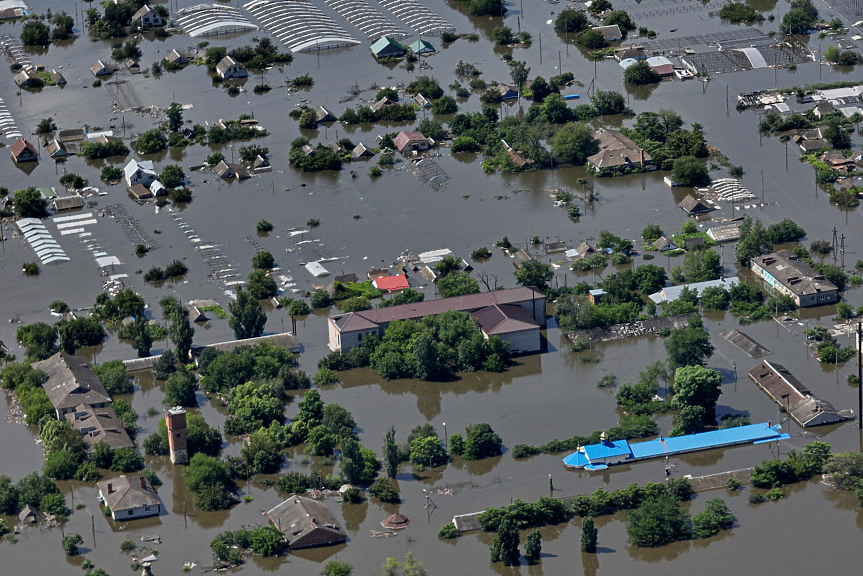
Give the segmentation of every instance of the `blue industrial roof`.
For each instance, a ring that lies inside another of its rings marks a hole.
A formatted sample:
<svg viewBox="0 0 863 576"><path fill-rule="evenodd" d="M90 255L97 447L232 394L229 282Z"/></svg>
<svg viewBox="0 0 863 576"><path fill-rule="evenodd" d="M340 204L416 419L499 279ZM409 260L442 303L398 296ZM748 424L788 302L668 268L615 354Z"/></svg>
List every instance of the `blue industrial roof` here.
<svg viewBox="0 0 863 576"><path fill-rule="evenodd" d="M630 446L634 458L647 458L711 448L770 439L775 439L781 436L779 432L765 423L761 423L727 429L669 438L663 438L645 442L635 443Z"/></svg>
<svg viewBox="0 0 863 576"><path fill-rule="evenodd" d="M626 440L618 440L616 441L606 441L598 444L590 445L584 447L584 452L589 461L600 460L606 458L621 456L629 456L631 452L630 446Z"/></svg>

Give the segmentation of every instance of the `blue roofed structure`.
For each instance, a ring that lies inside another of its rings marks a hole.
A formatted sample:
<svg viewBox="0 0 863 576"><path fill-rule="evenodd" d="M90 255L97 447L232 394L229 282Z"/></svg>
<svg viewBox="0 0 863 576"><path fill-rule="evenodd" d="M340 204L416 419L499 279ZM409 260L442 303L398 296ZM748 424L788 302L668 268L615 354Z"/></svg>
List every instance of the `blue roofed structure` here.
<svg viewBox="0 0 863 576"><path fill-rule="evenodd" d="M605 440L598 444L583 447L577 452L568 456L563 460L567 467L583 467L589 469L603 469L605 465L624 461L634 461L743 444L767 442L789 438L789 435L778 431L779 426L772 426L768 422L670 438L660 437L654 440L630 444L623 440L610 442ZM607 459L616 459L608 463Z"/></svg>

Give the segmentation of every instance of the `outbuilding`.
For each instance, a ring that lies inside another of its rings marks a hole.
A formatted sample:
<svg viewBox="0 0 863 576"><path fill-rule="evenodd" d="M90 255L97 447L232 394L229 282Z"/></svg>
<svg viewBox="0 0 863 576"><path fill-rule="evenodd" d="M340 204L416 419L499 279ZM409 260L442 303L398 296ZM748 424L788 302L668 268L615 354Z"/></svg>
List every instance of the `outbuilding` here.
<svg viewBox="0 0 863 576"><path fill-rule="evenodd" d="M399 57L404 56L406 50L400 43L386 36L383 36L371 45L371 50L376 58Z"/></svg>
<svg viewBox="0 0 863 576"><path fill-rule="evenodd" d="M413 52L413 53L418 55L434 53L436 50L430 43L424 40L420 39L409 45L409 47Z"/></svg>

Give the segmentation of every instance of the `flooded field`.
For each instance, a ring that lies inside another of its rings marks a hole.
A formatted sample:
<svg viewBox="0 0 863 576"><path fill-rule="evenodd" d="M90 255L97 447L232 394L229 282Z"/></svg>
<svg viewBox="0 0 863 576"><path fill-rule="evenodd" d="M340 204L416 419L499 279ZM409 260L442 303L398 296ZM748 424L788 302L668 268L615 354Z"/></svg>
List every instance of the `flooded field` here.
<svg viewBox="0 0 863 576"><path fill-rule="evenodd" d="M174 148L150 157L157 167L181 163L193 183L194 200L186 206L161 208L133 203L121 185L107 186L98 179L105 162L73 157L60 166L47 159L23 170L0 152L0 184L14 191L28 186L56 186L63 170L80 174L108 195L91 197L82 212L96 215L86 238L63 234L50 218L44 222L72 261L43 267L39 277L23 277L20 264L36 260L32 249L6 227L0 262L0 339L21 359L14 335L19 324L51 320L48 303L60 298L74 309L90 307L106 282L91 253L95 243L124 263L115 269L155 310L162 295L229 302L225 286L209 280L207 263L170 213L175 210L204 243L215 245L244 277L250 270L255 244L273 253L282 274L303 291L318 283L301 264L315 254L334 275L391 265L400 253L449 248L462 258L505 237L521 246L534 236L575 246L605 230L635 240L648 222L674 232L687 220L678 206L687 190L667 188L661 172L599 180L572 166L514 175L484 174L479 155L452 156L446 147L434 159L450 179L436 189L398 165L376 180L367 175L370 164L356 163L336 172L305 174L288 166L289 143L299 135L326 143L344 137L373 146L375 137L407 125L332 126L302 131L287 114L301 103L326 106L338 114L359 101L341 102L357 84L364 102L374 98L372 87L407 83L423 73L449 85L459 59L481 68L485 81L510 82L509 69L489 40L500 19L469 17L462 3L432 0L423 3L460 32L478 32L480 43L459 39L428 59L432 70L410 72L375 62L365 42L353 48L295 54L293 64L265 73L273 90L259 97L250 90L260 79L250 78L236 98L212 83L203 65L156 77L118 73L122 86L92 87L91 63L110 60L110 41L93 42L86 35L29 55L33 62L61 70L70 84L19 94L7 66L0 73L0 97L23 134L31 133L41 119L52 115L59 128L109 127L129 137L150 129L162 119L112 111L112 102L122 98L166 109L172 101L190 105L183 117L201 125L250 113L271 135L253 142L269 147L273 171L227 185L213 174L188 171L216 150L231 158L240 146ZM349 533L349 544L247 562L241 573L319 574L325 561L334 558L354 564L354 574L376 574L387 557L402 559L410 551L432 574L489 573L569 574L796 573L805 565L851 566L863 556L858 545L863 517L851 493L835 491L815 481L786 488L786 500L753 507L747 491L700 494L690 505L694 515L710 497L724 497L737 520L734 528L714 538L647 550L629 546L622 514L598 519L599 555L579 553L580 520L543 529L543 559L539 565L508 569L488 561L489 534L471 534L450 542L438 539L437 532L452 516L547 495L549 473L560 497L664 479L664 462L650 461L592 474L564 469L561 453L516 461L508 450L517 443L539 444L613 426L619 419L612 390L595 387L610 372L622 383L635 380L646 365L666 358L662 338L652 336L593 345L600 363L582 363L552 321L544 332L548 353L523 357L508 372L468 374L454 382L382 381L370 368L343 373L343 383L320 390L324 402L337 402L355 414L361 443L379 452L391 424L400 443L412 427L428 422L449 435L474 422L489 422L507 447L502 457L473 462L461 461L415 474L404 464L398 477L402 505L326 503ZM745 169L742 184L762 200L757 205L723 205L713 218L752 215L769 224L791 217L807 231L807 241L845 234L847 266L863 258L861 211L837 209L815 185L812 167L797 161L798 147L786 147L775 138L758 138L756 112L735 112L736 93L856 78L860 71L800 63L796 71L764 69L715 75L708 81L665 82L653 87L624 87L621 68L612 58L594 62L547 23L566 5L529 0L509 3L506 25L532 33L533 46L512 51L531 68L531 77L572 71L580 84L563 92L585 95L588 86L625 93L634 112L672 108L688 123L701 122L707 141ZM119 550L119 542L158 532L162 540L153 574L177 573L185 562L213 565L209 542L221 531L266 523L264 512L281 500L272 487L240 485L254 499L225 512L196 512L179 468L164 457L146 457L165 484L158 490L166 511L158 517L124 524L111 522L99 512L94 484L60 483L71 507L84 502L63 530L84 535L85 556L68 559L62 553L59 530L24 531L17 544L0 543L0 564L11 573L33 572L32 558L39 558L38 573L74 574L85 557L113 575L129 573L130 557ZM822 398L842 409L857 407L857 390L845 383L853 362L837 367L819 363L801 337L802 330L817 323L832 326L835 306L800 312L800 323L761 322L742 328L730 313L706 314L705 323L717 351L707 364L725 375L717 413L744 413L754 422L781 422L791 438L778 446L755 445L684 456L675 461L674 478L749 467L821 437L837 451L863 450L863 439L854 422L803 432L745 374L756 362L718 334L739 327ZM743 28L718 21L719 2L626 1L613 4L669 41ZM6 420L8 399L0 404L0 473L17 479L41 467L44 458L35 430ZM312 373L327 350L326 309L297 322L301 368ZM164 384L138 372L132 402L139 415L138 443L155 430L158 416L146 417L147 408L163 409ZM160 247L139 259L134 242L115 219L99 214L106 206L121 204ZM547 187L583 191L582 177L598 196L576 221L554 206ZM190 268L185 278L159 286L145 283L138 272L179 258ZM142 67L205 38L144 39ZM491 260L474 266L505 287L515 286L512 261L496 249ZM79 351L97 361L132 358L135 351L112 335L101 347ZM207 327L196 327L196 345L234 339L226 320L212 319ZM394 538L372 538L382 519L398 510L414 523ZM199 393L200 411L212 426L223 426L227 410L219 401ZM569 272L561 255L544 255L541 260L559 265L553 283L593 282L592 275ZM777 30L788 3L766 0L748 4L777 18L758 27L764 32ZM285 469L326 474L334 469L295 451ZM81 11L81 2L31 0L35 12ZM266 32L207 37L210 45L241 46ZM289 329L291 319L283 310L268 313L267 334ZM358 40L367 37L321 1L313 3ZM311 90L287 92L284 80L308 73L316 80ZM501 115L526 114L528 101L503 104ZM736 274L732 245L721 248L726 274ZM630 119L594 119L594 127L631 125ZM264 217L276 226L269 234L256 234L255 223ZM458 101L460 111L479 111L479 97ZM20 35L21 23L0 24L0 35ZM863 304L859 289L842 295L855 308ZM320 226L294 237L310 218L320 218ZM658 416L661 434L672 429L672 416ZM224 452L238 456L241 444L232 437ZM683 260L659 258L652 262L671 268ZM417 276L428 299L435 289ZM819 40L813 34L807 48L818 51ZM296 399L285 409L288 417L296 413ZM437 507L425 508L425 489Z"/></svg>

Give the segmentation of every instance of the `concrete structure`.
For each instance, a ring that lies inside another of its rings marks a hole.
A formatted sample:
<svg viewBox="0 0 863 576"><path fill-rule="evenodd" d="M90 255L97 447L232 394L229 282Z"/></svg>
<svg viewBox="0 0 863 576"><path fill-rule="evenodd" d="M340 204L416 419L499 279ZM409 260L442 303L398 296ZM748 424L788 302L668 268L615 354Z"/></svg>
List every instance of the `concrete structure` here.
<svg viewBox="0 0 863 576"><path fill-rule="evenodd" d="M333 515L323 503L297 495L293 495L267 512L269 519L284 535L291 550L297 549L345 543L348 537Z"/></svg>
<svg viewBox="0 0 863 576"><path fill-rule="evenodd" d="M670 438L660 437L654 440L630 444L625 440L610 440L607 433L603 432L600 443L583 447L563 459L565 466L573 468L583 468L594 471L607 469L609 465L682 454L716 448L753 443L757 444L771 442L789 438L788 434L778 432L779 426L772 426L769 422Z"/></svg>
<svg viewBox="0 0 863 576"><path fill-rule="evenodd" d="M189 462L189 457L187 444L186 417L186 413L184 409L178 406L167 410L165 414L165 419L168 432L169 450L171 462L175 464L185 464Z"/></svg>
<svg viewBox="0 0 863 576"><path fill-rule="evenodd" d="M486 339L492 336L496 336L509 343L511 351L515 353L527 353L536 352L541 349L541 343L540 326L528 312L520 306L509 304L500 305L494 304L473 312L471 316L478 321L481 331Z"/></svg>
<svg viewBox="0 0 863 576"><path fill-rule="evenodd" d="M130 188L138 184L149 187L158 177L154 169L152 161L139 161L132 159L124 168L124 179L127 187Z"/></svg>
<svg viewBox="0 0 863 576"><path fill-rule="evenodd" d="M143 25L153 27L159 27L165 25L162 16L157 12L149 7L148 5L143 5L133 16L132 21L134 22L140 20Z"/></svg>
<svg viewBox="0 0 863 576"><path fill-rule="evenodd" d="M383 36L371 45L371 50L376 58L398 57L403 56L406 52L405 48L398 42L386 36Z"/></svg>
<svg viewBox="0 0 863 576"><path fill-rule="evenodd" d="M36 149L32 144L19 136L10 148L13 159L16 163L38 162L38 153Z"/></svg>
<svg viewBox="0 0 863 576"><path fill-rule="evenodd" d="M695 283L673 286L667 286L653 294L649 295L650 299L658 304L677 300L684 288L695 291L700 294L705 288L716 287L729 290L735 285L739 283L738 277L732 277Z"/></svg>
<svg viewBox="0 0 863 576"><path fill-rule="evenodd" d="M217 66L217 73L224 79L236 79L248 77L248 73L244 67L229 56L225 56L219 63Z"/></svg>
<svg viewBox="0 0 863 576"><path fill-rule="evenodd" d="M595 172L602 170L617 170L627 167L647 165L651 160L651 156L631 140L618 131L601 128L594 133L594 137L599 140L599 152L587 158L588 168Z"/></svg>
<svg viewBox="0 0 863 576"><path fill-rule="evenodd" d="M795 302L797 306L804 307L835 303L839 298L839 288L808 264L802 261L792 251L784 250L750 259L750 267L770 288L770 292L776 292L790 296Z"/></svg>
<svg viewBox="0 0 863 576"><path fill-rule="evenodd" d="M426 150L429 148L429 143L427 138L419 131L401 131L394 140L394 145L397 150L403 154L413 151Z"/></svg>
<svg viewBox="0 0 863 576"><path fill-rule="evenodd" d="M766 361L762 361L748 372L748 377L763 390L801 426L806 427L837 423L852 418L854 414L850 411L838 411L828 402L814 397L811 392L782 365Z"/></svg>
<svg viewBox="0 0 863 576"><path fill-rule="evenodd" d="M130 476L122 475L117 478L98 482L99 498L111 510L111 515L114 520L127 520L159 515L161 511L161 505L154 489L143 476Z"/></svg>
<svg viewBox="0 0 863 576"><path fill-rule="evenodd" d="M32 364L33 368L44 371L48 376L48 381L42 386L55 409L57 418L61 420L67 419L68 414L81 411L81 407L88 409L105 408L109 406L111 399L101 382L86 359L60 352L49 358Z"/></svg>
<svg viewBox="0 0 863 576"><path fill-rule="evenodd" d="M472 313L487 307L497 305L514 305L523 308L538 326L546 325L545 295L534 287L519 287L514 288L389 307L336 315L329 318L329 349L345 352L361 344L365 336L372 334L382 337L387 326L394 320L415 320L453 310Z"/></svg>

